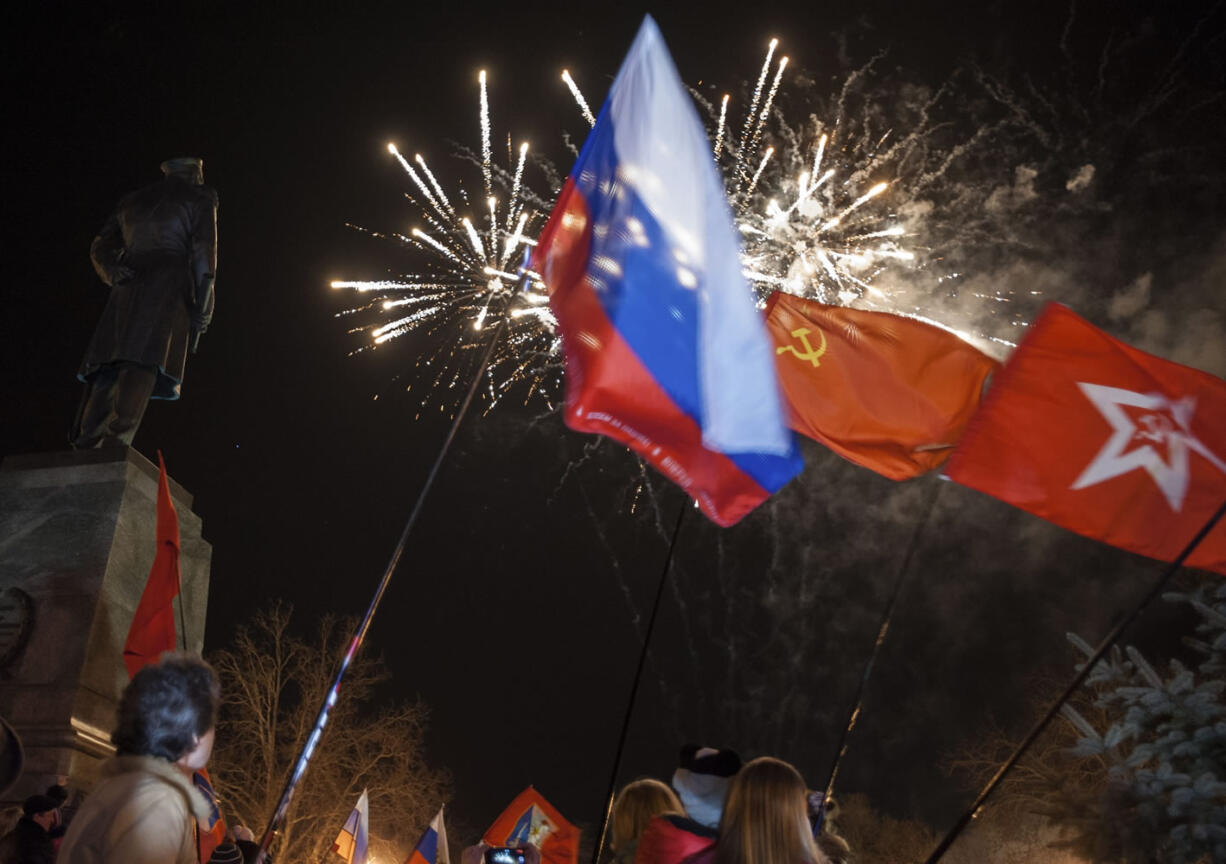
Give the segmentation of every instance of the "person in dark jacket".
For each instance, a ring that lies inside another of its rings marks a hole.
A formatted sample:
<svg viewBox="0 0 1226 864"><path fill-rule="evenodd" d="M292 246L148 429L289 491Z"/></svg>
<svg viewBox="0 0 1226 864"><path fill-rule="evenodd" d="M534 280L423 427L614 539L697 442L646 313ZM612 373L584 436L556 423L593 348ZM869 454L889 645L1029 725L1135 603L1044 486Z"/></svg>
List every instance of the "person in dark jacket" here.
<svg viewBox="0 0 1226 864"><path fill-rule="evenodd" d="M58 822L58 802L44 795L34 795L26 799L23 805L23 814L14 829L0 840L0 864L54 864L56 854L52 834Z"/></svg>
<svg viewBox="0 0 1226 864"><path fill-rule="evenodd" d="M209 325L213 316L217 245L216 220L218 204L217 192L203 185L202 161L195 158L178 158L162 163L163 179L123 197L91 246L91 258L97 274L112 290L77 375L86 386L73 435L73 446L79 449L132 443L149 399L178 399L187 357Z"/></svg>
<svg viewBox="0 0 1226 864"><path fill-rule="evenodd" d="M57 850L67 829L67 822L76 808L70 809L66 807L71 795L65 784L68 778L64 777L65 783L56 783L47 788L45 796L56 803L56 813L55 826L50 832L54 845Z"/></svg>
<svg viewBox="0 0 1226 864"><path fill-rule="evenodd" d="M243 853L235 841L228 839L215 847L208 860L207 864L244 864L245 860Z"/></svg>
<svg viewBox="0 0 1226 864"><path fill-rule="evenodd" d="M260 848L260 844L252 840L237 839L236 845L241 853L243 860L243 864L256 864L257 859ZM271 855L265 854L265 864L273 864L273 859Z"/></svg>

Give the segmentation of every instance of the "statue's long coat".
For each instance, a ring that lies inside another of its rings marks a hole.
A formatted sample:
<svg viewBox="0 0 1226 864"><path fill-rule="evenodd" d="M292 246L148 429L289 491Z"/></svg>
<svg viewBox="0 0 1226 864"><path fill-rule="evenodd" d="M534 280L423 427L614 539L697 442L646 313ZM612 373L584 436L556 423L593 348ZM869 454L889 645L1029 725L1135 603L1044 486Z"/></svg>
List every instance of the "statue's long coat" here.
<svg viewBox="0 0 1226 864"><path fill-rule="evenodd" d="M217 250L216 219L218 199L214 189L195 185L172 175L124 197L93 242L90 255L99 277L112 289L78 374L83 381L105 364L126 361L157 367L159 373L152 399L178 399L189 346L193 312L206 326L213 313L212 281L216 270ZM128 267L134 274L124 279L120 267Z"/></svg>

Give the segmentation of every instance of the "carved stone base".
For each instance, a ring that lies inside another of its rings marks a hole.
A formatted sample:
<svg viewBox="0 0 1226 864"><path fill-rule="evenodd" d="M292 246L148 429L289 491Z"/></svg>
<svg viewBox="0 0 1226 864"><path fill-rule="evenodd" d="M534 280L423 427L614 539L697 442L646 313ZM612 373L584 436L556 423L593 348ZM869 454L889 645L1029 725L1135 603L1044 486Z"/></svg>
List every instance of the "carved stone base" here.
<svg viewBox="0 0 1226 864"><path fill-rule="evenodd" d="M0 714L13 728L22 742L25 759L21 777L4 795L5 801L19 801L67 775L71 786L88 789L96 778L100 762L112 751L109 740L119 696L128 681L121 651L156 552L157 466L129 447L8 457L0 467L0 664ZM212 546L201 538L201 519L191 511L192 496L171 480L170 485L180 522L182 595L188 650L199 654L203 643Z"/></svg>

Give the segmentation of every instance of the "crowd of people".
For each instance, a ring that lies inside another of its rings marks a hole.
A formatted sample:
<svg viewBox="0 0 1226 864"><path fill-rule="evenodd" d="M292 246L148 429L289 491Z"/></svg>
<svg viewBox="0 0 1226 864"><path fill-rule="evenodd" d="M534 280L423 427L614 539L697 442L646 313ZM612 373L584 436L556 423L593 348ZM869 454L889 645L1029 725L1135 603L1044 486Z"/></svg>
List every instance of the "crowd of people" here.
<svg viewBox="0 0 1226 864"><path fill-rule="evenodd" d="M760 757L743 765L735 751L688 745L682 748L679 767L672 776L671 786L657 779L638 779L623 787L613 801L609 828L611 864L850 864L849 845L834 831L830 818L833 802L823 802L824 794L809 792L801 775L792 765L773 757ZM480 864L488 847L482 844L465 848L460 864Z"/></svg>
<svg viewBox="0 0 1226 864"><path fill-rule="evenodd" d="M201 827L216 823L215 806L192 779L205 769L213 748L221 691L214 670L201 659L169 654L136 673L122 695L112 736L116 755L103 765L101 781L66 820L67 791L61 784L26 800L16 825L0 839L0 864L211 864L254 864L259 850L249 830L237 825L206 855L202 855ZM822 795L809 792L799 772L786 762L768 756L743 764L735 751L686 745L670 784L642 778L627 785L616 796L610 816L609 847L613 864L848 864L848 846L829 827ZM480 845L463 850L462 864L479 864L487 847Z"/></svg>
<svg viewBox="0 0 1226 864"><path fill-rule="evenodd" d="M845 864L849 859L849 846L832 830L829 821L815 833L814 822L822 816L822 795L810 793L800 773L789 763L769 756L754 759L743 765L735 752L691 745L682 749L680 765L673 776L671 787L656 779L640 779L624 787L614 800L609 838L615 864L819 864Z"/></svg>

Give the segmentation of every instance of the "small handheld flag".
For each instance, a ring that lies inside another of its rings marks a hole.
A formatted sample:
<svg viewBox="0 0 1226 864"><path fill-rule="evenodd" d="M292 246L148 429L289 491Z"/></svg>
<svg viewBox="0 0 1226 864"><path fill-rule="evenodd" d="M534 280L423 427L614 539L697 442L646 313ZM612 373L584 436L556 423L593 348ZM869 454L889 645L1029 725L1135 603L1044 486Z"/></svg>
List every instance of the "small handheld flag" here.
<svg viewBox="0 0 1226 864"><path fill-rule="evenodd" d="M580 830L569 822L530 785L515 798L484 834L483 841L492 846L520 846L531 843L540 850L542 864L577 864Z"/></svg>
<svg viewBox="0 0 1226 864"><path fill-rule="evenodd" d="M366 790L364 790L337 837L331 850L345 860L346 864L366 864L369 841L368 795Z"/></svg>
<svg viewBox="0 0 1226 864"><path fill-rule="evenodd" d="M731 526L786 483L804 466L784 418L770 345L740 264L738 236L705 132L654 21L648 15L642 25L544 229L532 261L550 290L550 303L561 329L567 368L565 421L572 429L603 434L630 447L688 493L710 519Z"/></svg>
<svg viewBox="0 0 1226 864"><path fill-rule="evenodd" d="M434 817L406 860L404 864L449 864L449 856L443 811L441 806L438 814Z"/></svg>
<svg viewBox="0 0 1226 864"><path fill-rule="evenodd" d="M198 821L198 842L201 861L207 862L212 853L226 838L227 826L220 809L210 776L207 770L192 773L192 782L204 797L209 806L209 815L206 823Z"/></svg>

